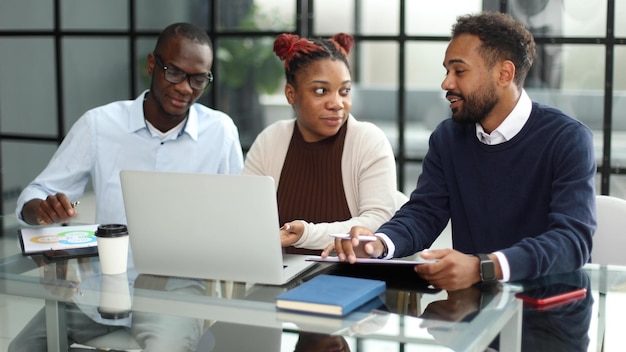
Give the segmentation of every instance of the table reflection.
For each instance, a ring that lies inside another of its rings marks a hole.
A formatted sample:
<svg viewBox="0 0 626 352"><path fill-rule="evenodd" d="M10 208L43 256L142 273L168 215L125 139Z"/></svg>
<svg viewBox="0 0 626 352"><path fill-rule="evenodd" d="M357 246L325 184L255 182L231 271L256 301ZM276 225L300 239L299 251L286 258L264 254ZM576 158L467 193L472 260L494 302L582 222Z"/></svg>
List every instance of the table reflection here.
<svg viewBox="0 0 626 352"><path fill-rule="evenodd" d="M542 288L547 297L557 288L556 284L562 283L587 288L587 295L580 300L551 307L546 309L532 307L525 305L523 309L522 326L522 351L587 351L590 342L588 333L592 316L593 297L591 293L590 279L586 272L580 270L575 272L547 277L521 283L525 289ZM426 328L437 342L445 346L453 336L453 323L470 322L482 309L498 309L500 301L506 300L508 295L513 295L515 291L507 292L502 289L508 287L498 284L484 284L457 291L447 292L447 299L434 301L427 305L420 317L424 319L421 326ZM497 351L499 347L499 337L489 345L492 349Z"/></svg>
<svg viewBox="0 0 626 352"><path fill-rule="evenodd" d="M351 350L346 339L342 336L313 333L304 332L300 332L298 336L297 342L293 351L296 352L350 352Z"/></svg>
<svg viewBox="0 0 626 352"><path fill-rule="evenodd" d="M42 263L39 271L41 283L49 292L57 297L65 325L67 345L72 346L122 350L140 348L145 351L201 351L197 346L212 346L206 343L205 328L205 321L200 319L141 311L132 311L128 305L130 299L129 295L137 288L166 291L172 294L191 295L207 295L206 283L200 280L137 275L132 273L111 277L100 274L98 261L82 260L69 263L65 261L50 263ZM22 351L27 352L48 351L48 331L45 308L36 314L10 343L8 352ZM121 277L127 281L120 282Z"/></svg>
<svg viewBox="0 0 626 352"><path fill-rule="evenodd" d="M543 310L525 306L523 310L522 341L522 351L587 351L590 343L588 333L590 326L592 315L593 297L591 293L590 279L586 272L581 271L539 279L527 284L524 288L545 287L547 295L554 284L563 283L587 288L587 293L584 299Z"/></svg>
<svg viewBox="0 0 626 352"><path fill-rule="evenodd" d="M62 303L64 310L68 345L79 344L92 347L126 349L118 345L108 345L112 340L106 338L115 333L117 342L133 341L137 349L148 351L209 351L214 352L244 350L273 351L349 351L359 345L358 340L386 341L387 329L402 319L406 328L426 332L436 343L452 348L455 335L475 319L485 319L479 313L490 310L491 315L508 306L522 285L525 289L541 287L548 292L554 283L564 283L587 288L589 293L581 300L543 310L527 307L523 307L522 351L586 351L590 343L588 335L592 314L593 297L591 293L590 280L585 270L513 284L484 284L456 291L434 293L430 290L390 288L375 304L344 319L324 317L270 310L276 324L271 326L210 320L216 312L210 307L196 314L182 313L177 310L176 302L201 302L192 296L214 296L206 300L214 303L223 298L243 302L247 301L272 303L276 294L289 288L263 285L248 286L242 283L222 283L221 287L212 281L144 275L138 275L130 271L124 276L128 281L128 286L122 284L118 277L105 279L100 275L97 258L70 262L42 263L38 270L41 284ZM11 343L9 351L48 351L45 310L41 310ZM489 347L499 351L499 342L497 337ZM285 322L296 324L296 329L285 328ZM153 310L147 303L164 305ZM127 312L129 293L131 297L131 311ZM414 331L405 331L406 336L412 336ZM294 340L286 343L287 334ZM420 306L421 302L430 302L424 307ZM409 346L414 343L398 343ZM128 336L125 341L119 336Z"/></svg>

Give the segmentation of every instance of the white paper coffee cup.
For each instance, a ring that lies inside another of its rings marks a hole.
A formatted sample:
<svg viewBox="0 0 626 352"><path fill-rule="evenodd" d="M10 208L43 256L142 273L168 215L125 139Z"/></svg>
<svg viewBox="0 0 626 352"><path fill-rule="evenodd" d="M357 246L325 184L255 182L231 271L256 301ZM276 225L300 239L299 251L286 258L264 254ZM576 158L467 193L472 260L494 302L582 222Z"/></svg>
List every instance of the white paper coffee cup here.
<svg viewBox="0 0 626 352"><path fill-rule="evenodd" d="M128 317L131 312L131 298L129 285L127 275L124 273L120 274L114 275L101 274L101 282L100 299L98 311L103 319L122 319Z"/></svg>
<svg viewBox="0 0 626 352"><path fill-rule="evenodd" d="M111 275L121 274L126 272L127 266L129 239L126 225L116 224L106 224L98 226L95 236L97 237L98 251L102 274Z"/></svg>

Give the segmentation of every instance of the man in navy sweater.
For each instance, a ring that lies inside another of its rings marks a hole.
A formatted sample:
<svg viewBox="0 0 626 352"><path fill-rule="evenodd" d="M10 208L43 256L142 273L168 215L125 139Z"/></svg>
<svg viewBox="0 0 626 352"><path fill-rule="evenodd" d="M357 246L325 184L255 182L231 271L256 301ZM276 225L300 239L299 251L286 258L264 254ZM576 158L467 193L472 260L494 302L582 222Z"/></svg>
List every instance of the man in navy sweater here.
<svg viewBox="0 0 626 352"><path fill-rule="evenodd" d="M416 266L415 271L436 287L448 290L465 288L481 281L529 279L552 273L574 271L589 261L593 234L596 228L594 175L596 171L591 131L583 124L556 109L532 102L523 88L524 81L535 57L535 44L532 36L519 21L501 13L484 13L459 17L452 30L452 38L446 51L444 62L446 73L442 86L450 103L453 117L442 122L432 133L422 172L408 202L386 223L376 230L377 241L359 243L358 236L374 234L364 227L352 227L350 240L337 239L334 246L340 260L354 262L357 256L385 258L408 256L429 247L451 219L453 249L428 250L420 254L423 258L439 260L435 263ZM327 256L333 248L327 248L322 255Z"/></svg>

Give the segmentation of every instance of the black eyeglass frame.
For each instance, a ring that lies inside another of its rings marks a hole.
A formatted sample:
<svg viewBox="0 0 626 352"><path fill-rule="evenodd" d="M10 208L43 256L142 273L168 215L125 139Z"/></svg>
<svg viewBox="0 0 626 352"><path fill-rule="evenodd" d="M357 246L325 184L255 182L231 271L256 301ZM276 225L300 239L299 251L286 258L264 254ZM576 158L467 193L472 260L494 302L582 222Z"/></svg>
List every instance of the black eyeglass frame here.
<svg viewBox="0 0 626 352"><path fill-rule="evenodd" d="M174 84L178 84L184 81L184 80L188 80L191 88L197 90L204 90L207 86L213 82L213 75L211 71L208 72L208 74L189 74L175 66L165 66L161 58L155 53L153 53L157 66L161 67L164 72L164 77L167 82ZM199 78L206 82L202 88L197 86L198 81L191 78Z"/></svg>

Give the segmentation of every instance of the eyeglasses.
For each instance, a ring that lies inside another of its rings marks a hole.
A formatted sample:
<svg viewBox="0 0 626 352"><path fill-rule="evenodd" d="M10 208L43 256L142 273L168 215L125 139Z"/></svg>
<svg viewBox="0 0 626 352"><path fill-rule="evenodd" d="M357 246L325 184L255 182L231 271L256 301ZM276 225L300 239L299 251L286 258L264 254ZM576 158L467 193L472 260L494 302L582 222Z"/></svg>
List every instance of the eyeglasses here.
<svg viewBox="0 0 626 352"><path fill-rule="evenodd" d="M182 82L187 78L192 89L201 90L205 89L213 80L213 75L209 70L208 74L189 74L181 70L174 66L164 66L161 60L158 55L154 54L155 60L158 66L162 67L164 72L165 80L173 84L177 84Z"/></svg>

